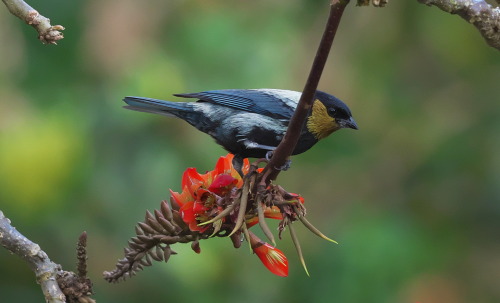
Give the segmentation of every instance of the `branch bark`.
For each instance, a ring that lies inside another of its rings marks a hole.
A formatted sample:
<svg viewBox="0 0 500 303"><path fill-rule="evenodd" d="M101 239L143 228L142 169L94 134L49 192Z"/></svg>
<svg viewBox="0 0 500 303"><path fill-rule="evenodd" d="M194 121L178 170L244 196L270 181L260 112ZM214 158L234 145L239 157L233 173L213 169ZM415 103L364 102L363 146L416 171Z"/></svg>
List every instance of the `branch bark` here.
<svg viewBox="0 0 500 303"><path fill-rule="evenodd" d="M12 14L16 16L22 20L36 29L38 33L38 37L41 42L45 44L57 44L57 41L64 38L63 33L60 32L65 29L63 26L59 25L52 26L50 23L50 19L47 18L38 13L35 9L22 0L2 0Z"/></svg>
<svg viewBox="0 0 500 303"><path fill-rule="evenodd" d="M351 0L332 0L330 4L330 14L319 46L306 83L296 109L288 127L286 134L274 152L272 157L264 171L265 183L269 182L276 179L280 171L278 168L283 167L286 161L293 151L297 143L307 116L312 105L314 96L325 65L336 33L345 8Z"/></svg>
<svg viewBox="0 0 500 303"><path fill-rule="evenodd" d="M500 51L500 7L495 8L491 5L482 0L417 0L421 3L431 6L435 6L448 13L458 15L468 22L475 26L488 44Z"/></svg>
<svg viewBox="0 0 500 303"><path fill-rule="evenodd" d="M13 227L9 219L5 217L2 211L0 211L0 245L21 258L28 263L31 269L33 270L45 296L46 302L53 303L61 303L66 302L65 297L56 281L57 275L61 270L60 266L52 262L44 251L35 243L26 238Z"/></svg>

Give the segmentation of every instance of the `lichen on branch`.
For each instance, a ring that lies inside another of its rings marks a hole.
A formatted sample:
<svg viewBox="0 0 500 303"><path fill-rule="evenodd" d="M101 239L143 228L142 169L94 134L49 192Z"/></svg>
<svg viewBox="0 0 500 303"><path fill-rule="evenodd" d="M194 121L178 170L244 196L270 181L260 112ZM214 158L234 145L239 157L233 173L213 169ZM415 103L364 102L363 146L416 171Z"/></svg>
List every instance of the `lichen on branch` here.
<svg viewBox="0 0 500 303"><path fill-rule="evenodd" d="M92 293L92 283L86 276L86 233L82 234L79 241L77 250L78 266L78 275L72 272L62 270L61 266L51 261L47 254L41 249L39 245L31 241L13 227L10 220L0 210L0 245L25 261L30 266L31 270L35 273L37 281L40 286L45 297L45 301L49 303L96 303L90 296Z"/></svg>
<svg viewBox="0 0 500 303"><path fill-rule="evenodd" d="M57 40L58 41L64 38L63 34L61 31L65 29L62 25L51 25L50 20L42 15L36 10L28 4L22 0L2 0L10 12L22 20L36 29L38 33L38 38L42 43L47 44L57 44Z"/></svg>
<svg viewBox="0 0 500 303"><path fill-rule="evenodd" d="M62 292L56 280L57 276L61 271L60 266L51 261L46 253L41 249L39 245L29 240L12 226L10 221L0 210L0 245L21 258L26 261L34 272L45 296L46 301L52 303L61 303L65 302L65 296Z"/></svg>

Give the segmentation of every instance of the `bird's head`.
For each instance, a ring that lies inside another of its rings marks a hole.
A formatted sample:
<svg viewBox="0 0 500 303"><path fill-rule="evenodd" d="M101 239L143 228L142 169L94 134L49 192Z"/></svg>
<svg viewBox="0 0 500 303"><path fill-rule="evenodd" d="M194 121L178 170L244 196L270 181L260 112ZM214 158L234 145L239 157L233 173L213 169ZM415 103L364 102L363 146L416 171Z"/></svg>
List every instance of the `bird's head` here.
<svg viewBox="0 0 500 303"><path fill-rule="evenodd" d="M317 91L315 95L315 99L309 116L307 120L307 128L314 136L318 140L326 137L335 131L342 128L346 128L359 129L353 118L350 110L345 103L331 95L320 91Z"/></svg>

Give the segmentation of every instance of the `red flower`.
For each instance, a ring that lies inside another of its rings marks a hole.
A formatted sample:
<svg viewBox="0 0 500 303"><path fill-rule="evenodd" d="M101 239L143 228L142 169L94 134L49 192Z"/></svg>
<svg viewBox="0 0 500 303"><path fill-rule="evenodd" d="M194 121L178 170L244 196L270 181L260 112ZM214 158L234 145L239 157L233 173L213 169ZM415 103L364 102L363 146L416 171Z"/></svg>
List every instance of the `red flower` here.
<svg viewBox="0 0 500 303"><path fill-rule="evenodd" d="M190 230L204 233L215 225L209 224L200 226L201 223L208 221L215 217L224 210L221 200L224 197L243 186L243 179L235 169L232 164L233 155L229 154L224 157L220 157L214 169L204 174L199 174L195 168L188 168L184 173L182 179L182 192L180 193L170 190L172 199L179 207L179 212L184 222L188 225ZM250 237L249 241L253 251L260 259L263 264L273 273L279 276L288 276L288 261L285 255L280 250L261 240L251 232L249 232ZM269 218L283 220L282 210L276 206L269 207L262 203L264 217ZM246 220L247 229L259 222L257 215L247 215ZM303 198L298 195L290 193L291 197L286 198L288 203L304 203ZM242 169L243 174L247 174L250 167L248 159L244 159L244 163ZM199 247L195 247L195 251L199 253ZM259 173L262 169L257 170Z"/></svg>
<svg viewBox="0 0 500 303"><path fill-rule="evenodd" d="M283 252L276 248L261 240L256 236L253 233L249 232L250 236L250 243L254 253L258 256L261 261L266 267L269 270L274 274L280 276L284 277L288 276L288 261L286 257Z"/></svg>
<svg viewBox="0 0 500 303"><path fill-rule="evenodd" d="M190 230L202 233L209 229L211 225L203 226L197 226L201 223L209 220L214 217L223 210L217 203L219 199L227 194L235 188L240 188L243 183L243 179L235 169L232 164L233 155L229 154L224 157L220 157L214 169L204 174L199 174L195 168L188 168L184 173L182 179L182 187L183 191L179 193L170 190L172 198L179 206L179 211L184 222L189 226ZM242 170L244 174L248 173L249 167L249 161L245 158Z"/></svg>
<svg viewBox="0 0 500 303"><path fill-rule="evenodd" d="M277 206L274 206L270 207L265 207L264 212L264 217L273 219L282 220L283 218L282 214L280 210ZM253 216L255 217L247 218L246 221L247 228L249 228L253 226L259 222L259 220L257 216Z"/></svg>

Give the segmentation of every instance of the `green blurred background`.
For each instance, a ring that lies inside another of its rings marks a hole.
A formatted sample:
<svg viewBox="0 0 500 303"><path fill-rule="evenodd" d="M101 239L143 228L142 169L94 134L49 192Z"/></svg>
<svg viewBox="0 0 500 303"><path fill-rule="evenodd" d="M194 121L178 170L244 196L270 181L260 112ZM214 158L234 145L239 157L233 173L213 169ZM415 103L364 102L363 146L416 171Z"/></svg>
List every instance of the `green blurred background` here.
<svg viewBox="0 0 500 303"><path fill-rule="evenodd" d="M31 3L43 14L67 28L58 46L46 46L37 41L35 31L0 7L0 208L15 226L69 271L75 268L75 243L83 229L89 233L89 272L94 284L97 302L235 302L280 302L431 303L500 302L500 52L487 46L475 29L460 18L412 1L393 1L384 9L354 7L352 2L344 16L319 88L343 99L352 110L361 130L341 130L306 153L294 157L293 167L277 179L286 189L304 195L309 219L341 245L325 242L302 228L297 228L311 277L305 275L287 233L278 246L290 259L290 276L279 278L268 272L245 246L236 251L227 238L201 242L202 252L199 256L186 245L177 245L169 264L157 263L122 284L109 284L102 279L102 272L113 268L137 221L167 198L169 188L180 190L180 177L185 168L195 166L201 171L212 169L217 158L226 153L208 136L179 120L123 110L122 96L133 95L175 100L170 94L229 88L265 88L302 89L328 14L328 0L225 1L221 0L173 1L92 0L86 1L52 1ZM0 302L43 302L42 294L31 271L21 260L0 248Z"/></svg>

